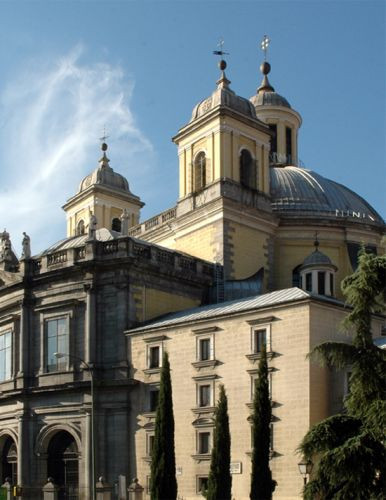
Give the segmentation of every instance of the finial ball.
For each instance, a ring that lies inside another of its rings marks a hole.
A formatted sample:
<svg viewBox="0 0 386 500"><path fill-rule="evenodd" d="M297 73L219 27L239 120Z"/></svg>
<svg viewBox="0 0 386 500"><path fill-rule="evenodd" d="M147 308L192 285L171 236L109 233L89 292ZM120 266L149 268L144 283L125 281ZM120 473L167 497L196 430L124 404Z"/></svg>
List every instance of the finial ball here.
<svg viewBox="0 0 386 500"><path fill-rule="evenodd" d="M262 63L260 67L260 72L261 70L262 74L266 75L270 72L271 68L270 64L266 61Z"/></svg>
<svg viewBox="0 0 386 500"><path fill-rule="evenodd" d="M104 151L106 151L108 148L108 146L104 141L101 146L101 150Z"/></svg>
<svg viewBox="0 0 386 500"><path fill-rule="evenodd" d="M223 71L226 69L227 65L226 61L224 60L220 60L220 62L218 64L220 70Z"/></svg>

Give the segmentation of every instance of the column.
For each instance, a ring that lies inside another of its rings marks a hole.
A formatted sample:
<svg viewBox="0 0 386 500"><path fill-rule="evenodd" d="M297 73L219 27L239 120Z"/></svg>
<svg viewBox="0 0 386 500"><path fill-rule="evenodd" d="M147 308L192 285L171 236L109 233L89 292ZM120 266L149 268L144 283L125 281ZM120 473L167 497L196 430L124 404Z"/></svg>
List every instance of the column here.
<svg viewBox="0 0 386 500"><path fill-rule="evenodd" d="M18 371L17 376L21 377L28 372L28 333L29 317L29 313L25 299L21 303L20 314L19 337L19 350Z"/></svg>
<svg viewBox="0 0 386 500"><path fill-rule="evenodd" d="M16 417L18 421L18 443L17 450L18 448L17 463L17 482L20 487L26 484L30 484L29 477L28 478L30 471L29 460L28 431L27 427L28 425L28 416L25 414L18 414Z"/></svg>
<svg viewBox="0 0 386 500"><path fill-rule="evenodd" d="M86 293L85 330L84 348L85 352L85 361L89 364L93 364L95 361L96 327L96 321L95 314L96 316L95 297L95 286L91 283L85 283L84 288Z"/></svg>

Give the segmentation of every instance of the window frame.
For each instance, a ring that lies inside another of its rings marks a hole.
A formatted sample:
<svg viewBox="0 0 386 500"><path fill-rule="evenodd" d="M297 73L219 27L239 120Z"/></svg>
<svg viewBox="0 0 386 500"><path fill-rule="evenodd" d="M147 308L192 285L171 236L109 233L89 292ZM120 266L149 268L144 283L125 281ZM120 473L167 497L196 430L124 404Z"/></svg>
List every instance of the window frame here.
<svg viewBox="0 0 386 500"><path fill-rule="evenodd" d="M153 446L154 448L155 431L147 431L146 434L146 457L151 458L152 454Z"/></svg>
<svg viewBox="0 0 386 500"><path fill-rule="evenodd" d="M162 368L163 348L163 343L161 342L152 342L147 344L146 349L146 366L147 370L159 370ZM151 359L151 352L153 348L158 348L159 350L158 355L159 357L158 362L158 366L152 366Z"/></svg>
<svg viewBox="0 0 386 500"><path fill-rule="evenodd" d="M251 354L255 355L259 355L261 352L261 347L258 348L257 341L257 333L261 331L265 331L265 338L266 352L269 353L272 351L271 338L271 324L257 324L251 327Z"/></svg>
<svg viewBox="0 0 386 500"><path fill-rule="evenodd" d="M73 310L65 310L63 311L57 311L50 313L42 312L40 316L41 350L40 348L41 355L40 370L40 374L53 374L68 371L72 369L74 360L72 356L72 337L71 333L72 329ZM48 336L47 323L50 321L59 319L65 319L66 323L67 335L67 355L63 359L63 368L56 370L48 370Z"/></svg>
<svg viewBox="0 0 386 500"><path fill-rule="evenodd" d="M155 384L153 385L149 385L148 392L148 403L147 408L149 413L155 413L157 409L158 403L159 394L160 388L159 384ZM157 404L154 410L152 407L150 393L158 393Z"/></svg>
<svg viewBox="0 0 386 500"><path fill-rule="evenodd" d="M256 381L258 380L258 374L259 373L255 372L250 374L251 380L251 396L250 400L252 404L254 400L254 398ZM268 370L268 380L269 398L272 402L272 371Z"/></svg>
<svg viewBox="0 0 386 500"><path fill-rule="evenodd" d="M198 408L210 408L214 406L213 391L213 383L210 383L212 382L208 380L201 382L197 383L197 395L196 404ZM201 404L201 395L202 397L201 391L203 387L208 387L209 389L209 400L208 404Z"/></svg>
<svg viewBox="0 0 386 500"><path fill-rule="evenodd" d="M211 334L202 334L197 336L196 339L196 361L199 362L212 361L215 359L214 346L215 348L214 339L214 335L213 333ZM202 355L201 342L208 340L209 342L209 357L205 359L203 359Z"/></svg>
<svg viewBox="0 0 386 500"><path fill-rule="evenodd" d="M8 382L13 379L14 375L15 367L15 333L14 326L9 324L0 328L0 337L8 334L10 335L9 358L9 377L7 377L5 371L5 377L2 379L0 379L0 384ZM5 361L7 357L7 353L5 359ZM4 348L7 349L7 347Z"/></svg>
<svg viewBox="0 0 386 500"><path fill-rule="evenodd" d="M207 154L205 150L199 150L194 156L192 164L193 168L192 169L193 192L197 193L203 190L206 186L208 182L207 175L207 169L208 159ZM204 158L204 165L198 163L201 156Z"/></svg>
<svg viewBox="0 0 386 500"><path fill-rule="evenodd" d="M209 476L204 474L201 474L196 476L196 493L202 495L202 487L200 490L200 480L205 479L206 479L207 482L209 478Z"/></svg>
<svg viewBox="0 0 386 500"><path fill-rule="evenodd" d="M208 429L206 428L204 429L200 429L196 430L196 454L198 455L202 455L209 456L211 453L213 444L212 442L213 436L212 429ZM202 451L202 442L201 440L203 435L207 435L208 437L208 450L205 452Z"/></svg>

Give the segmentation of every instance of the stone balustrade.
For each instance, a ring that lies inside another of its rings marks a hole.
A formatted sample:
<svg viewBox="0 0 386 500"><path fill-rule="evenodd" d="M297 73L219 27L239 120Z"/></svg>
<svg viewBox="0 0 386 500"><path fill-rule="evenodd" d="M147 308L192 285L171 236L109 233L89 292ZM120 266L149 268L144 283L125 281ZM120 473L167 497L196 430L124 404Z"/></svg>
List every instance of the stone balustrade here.
<svg viewBox="0 0 386 500"><path fill-rule="evenodd" d="M80 264L91 260L98 261L104 261L112 259L126 258L145 260L157 265L165 265L180 270L194 274L203 274L207 276L214 276L214 264L171 250L154 245L146 242L142 242L130 237L121 237L116 239L105 241L88 241L81 247L70 248L53 251L36 259L31 260L31 273L36 275L55 270Z"/></svg>

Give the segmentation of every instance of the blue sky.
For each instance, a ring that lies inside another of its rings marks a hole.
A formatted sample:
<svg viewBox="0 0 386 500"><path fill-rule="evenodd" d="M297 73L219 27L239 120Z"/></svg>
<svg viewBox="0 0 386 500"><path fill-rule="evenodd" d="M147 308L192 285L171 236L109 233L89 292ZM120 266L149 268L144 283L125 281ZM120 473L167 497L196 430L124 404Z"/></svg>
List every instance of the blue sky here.
<svg viewBox="0 0 386 500"><path fill-rule="evenodd" d="M34 253L65 236L65 216L60 207L76 192L81 178L95 168L100 155L98 140L106 124L111 166L128 178L132 191L146 203L141 217L145 219L173 205L177 198L178 175L176 147L170 140L179 128L188 122L194 105L213 92L218 75L217 60L212 54L220 37L224 37L228 63L227 74L234 91L247 98L253 95L261 80L259 66L262 59L260 40L266 32L271 40L268 58L272 66L270 81L302 116L303 124L300 132L299 155L306 167L349 187L364 197L385 217L385 136L385 2L368 0L302 1L131 1L0 1L0 69L0 227L10 231L14 248L19 255L22 230L30 234Z"/></svg>

